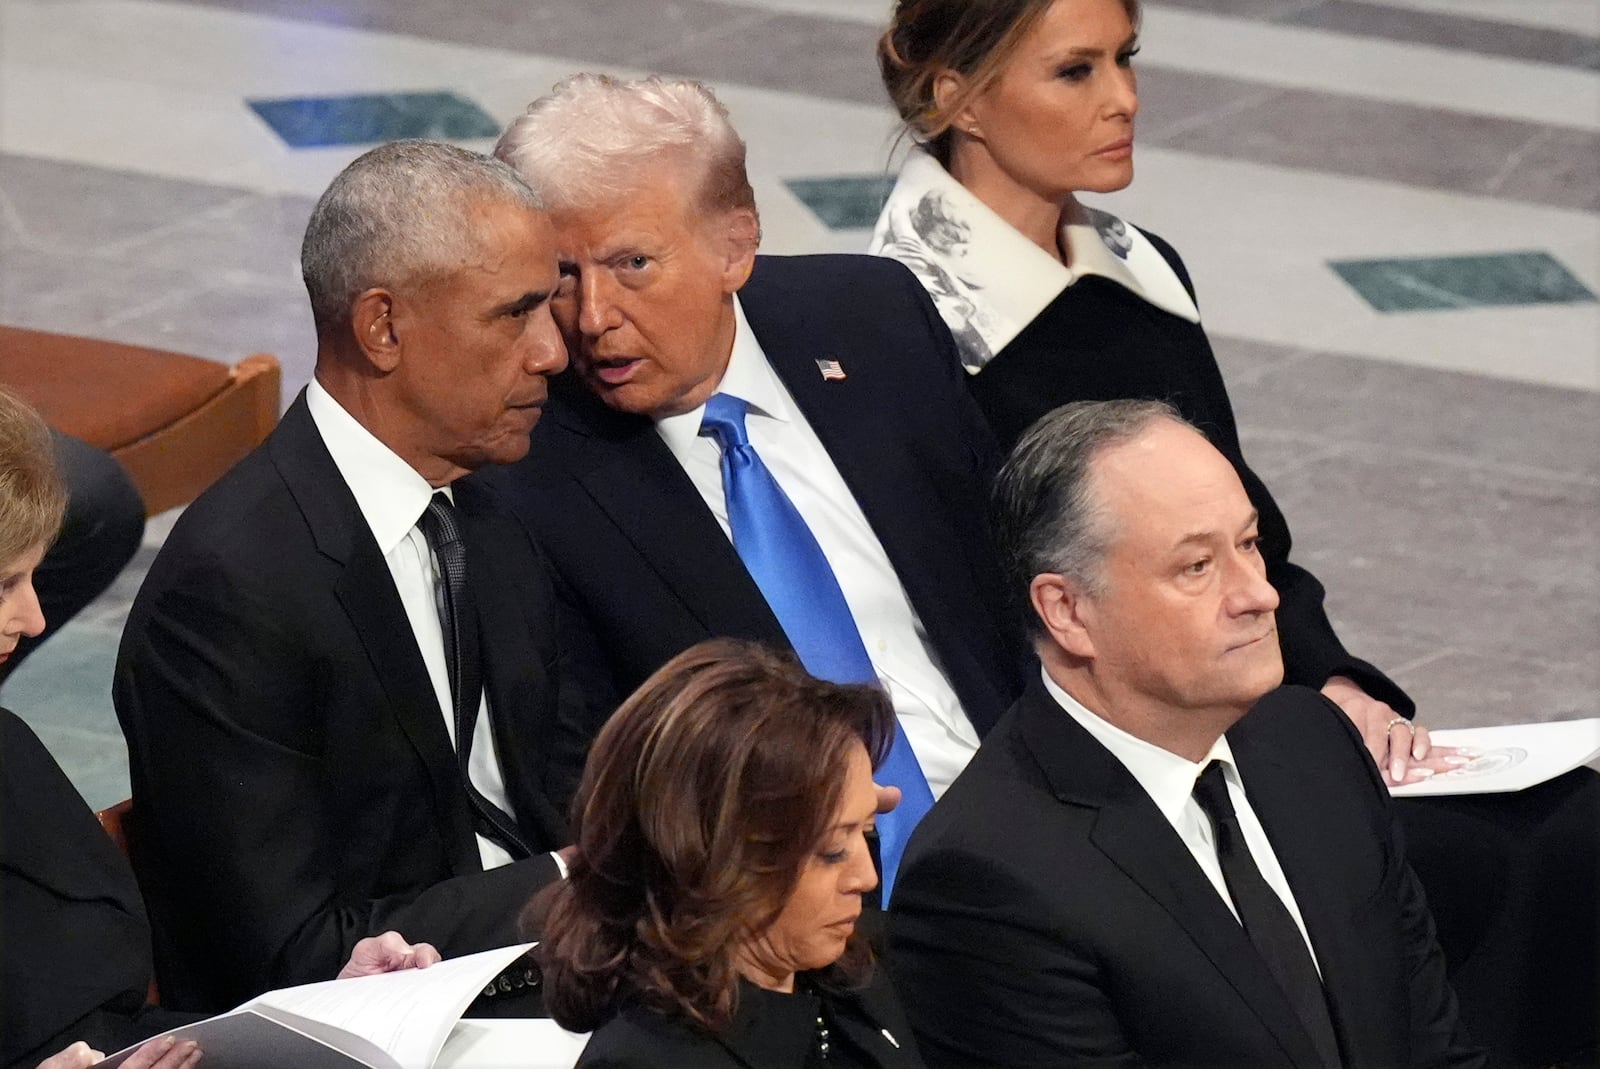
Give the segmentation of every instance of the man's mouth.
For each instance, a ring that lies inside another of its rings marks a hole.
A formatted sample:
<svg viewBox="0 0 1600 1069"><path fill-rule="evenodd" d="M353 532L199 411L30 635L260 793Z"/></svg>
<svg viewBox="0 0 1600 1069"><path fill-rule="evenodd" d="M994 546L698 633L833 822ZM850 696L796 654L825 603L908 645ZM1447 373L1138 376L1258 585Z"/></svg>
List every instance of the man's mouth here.
<svg viewBox="0 0 1600 1069"><path fill-rule="evenodd" d="M1276 629L1272 628L1257 636L1231 646L1228 648L1229 652L1249 648L1259 644L1265 640L1273 637L1276 633Z"/></svg>
<svg viewBox="0 0 1600 1069"><path fill-rule="evenodd" d="M642 361L637 358L628 358L591 358L588 362L588 370L592 376L609 385L619 385L629 380Z"/></svg>

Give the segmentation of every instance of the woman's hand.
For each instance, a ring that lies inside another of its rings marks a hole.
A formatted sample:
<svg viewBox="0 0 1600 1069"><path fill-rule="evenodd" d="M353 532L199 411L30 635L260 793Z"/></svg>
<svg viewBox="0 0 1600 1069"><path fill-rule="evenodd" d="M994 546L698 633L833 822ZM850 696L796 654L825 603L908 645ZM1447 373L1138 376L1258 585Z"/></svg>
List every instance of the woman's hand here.
<svg viewBox="0 0 1600 1069"><path fill-rule="evenodd" d="M122 1063L123 1069L192 1069L201 1059L203 1053L194 1041L172 1036L167 1036L147 1042ZM104 1059L105 1055L80 1041L47 1059L37 1069L84 1069Z"/></svg>
<svg viewBox="0 0 1600 1069"><path fill-rule="evenodd" d="M1385 783L1390 786L1413 784L1465 763L1468 759L1455 747L1433 747L1428 729L1403 717L1386 703L1370 697L1358 684L1346 677L1333 676L1321 687L1321 692L1341 708L1357 729L1377 765Z"/></svg>

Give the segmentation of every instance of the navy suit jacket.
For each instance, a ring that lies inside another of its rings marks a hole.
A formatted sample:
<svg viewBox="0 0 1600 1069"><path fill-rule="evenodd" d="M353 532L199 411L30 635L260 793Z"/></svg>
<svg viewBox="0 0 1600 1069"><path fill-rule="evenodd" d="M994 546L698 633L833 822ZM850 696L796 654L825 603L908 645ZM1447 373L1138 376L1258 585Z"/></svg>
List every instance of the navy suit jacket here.
<svg viewBox="0 0 1600 1069"><path fill-rule="evenodd" d="M978 754L914 833L901 867L888 923L888 961L929 1066L1119 1065L1308 1067L1320 1065L1307 1033L1238 923L1179 837L1132 774L1035 682L986 740ZM1471 1066L1484 1060L1463 1036L1427 905L1393 824L1387 793L1350 722L1327 700L1309 689L1289 686L1271 693L1227 734L1241 778L1299 905L1322 974L1343 1063L1348 1066Z"/></svg>
<svg viewBox="0 0 1600 1069"><path fill-rule="evenodd" d="M987 519L987 493L999 460L991 433L966 391L953 341L919 283L899 263L865 256L760 257L739 297L747 319L772 366L822 442L885 550L966 713L980 734L987 731L1020 690L1026 650L1008 619ZM648 418L609 410L580 385L567 381L535 430L529 455L515 466L484 473L532 531L555 572L570 615L563 633L589 706L582 719L564 722L549 786L554 796L571 797L592 737L618 703L672 656L708 637L732 636L787 648L788 640L730 542ZM824 380L818 359L838 361L844 380Z"/></svg>
<svg viewBox="0 0 1600 1069"><path fill-rule="evenodd" d="M217 1012L269 988L327 979L338 971L358 939L391 928L453 956L517 941L519 911L536 888L556 876L554 860L542 855L483 872L461 775L442 712L386 561L300 397L267 441L186 510L152 567L128 617L112 691L128 746L134 805L129 848L154 924L157 973L164 1005ZM541 792L543 752L537 740L555 718L559 681L552 586L525 534L469 479L454 488L479 615L484 675L501 767L514 816L536 851L561 847L567 837L558 811Z"/></svg>

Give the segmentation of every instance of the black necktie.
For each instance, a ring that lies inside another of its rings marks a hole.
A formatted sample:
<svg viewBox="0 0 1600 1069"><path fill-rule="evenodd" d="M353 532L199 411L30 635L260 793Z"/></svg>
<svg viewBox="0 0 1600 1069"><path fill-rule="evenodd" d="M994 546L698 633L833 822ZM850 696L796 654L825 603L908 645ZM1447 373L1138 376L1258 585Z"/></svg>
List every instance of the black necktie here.
<svg viewBox="0 0 1600 1069"><path fill-rule="evenodd" d="M436 491L418 523L435 557L440 574L435 585L435 598L444 639L447 666L453 702L458 768L474 814L477 833L503 846L514 859L531 856L531 851L511 817L481 794L472 783L469 773L469 761L482 690L476 609L467 582L465 545L453 506L445 494Z"/></svg>
<svg viewBox="0 0 1600 1069"><path fill-rule="evenodd" d="M1227 887L1247 935L1306 1028L1325 1066L1340 1066L1338 1046L1327 1007L1324 990L1306 941L1285 904L1262 876L1248 848L1224 780L1222 762L1212 760L1197 779L1192 795L1213 824L1219 861Z"/></svg>

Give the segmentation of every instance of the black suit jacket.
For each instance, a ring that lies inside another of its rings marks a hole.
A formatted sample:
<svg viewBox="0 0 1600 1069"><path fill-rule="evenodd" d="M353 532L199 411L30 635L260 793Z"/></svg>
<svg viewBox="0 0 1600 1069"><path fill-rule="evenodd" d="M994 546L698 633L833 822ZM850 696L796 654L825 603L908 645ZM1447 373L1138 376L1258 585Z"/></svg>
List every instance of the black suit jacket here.
<svg viewBox="0 0 1600 1069"><path fill-rule="evenodd" d="M1309 1038L1239 925L1175 832L1131 774L1035 682L914 834L902 866L889 919L890 963L925 1057L934 1065L1062 1066L1066 1065L1311 1066L1318 1064ZM1320 966L1345 1066L1482 1065L1482 1055L1465 1044L1426 905L1393 827L1385 790L1347 719L1316 693L1292 686L1271 693L1228 734L1242 781L1294 892Z"/></svg>
<svg viewBox="0 0 1600 1069"><path fill-rule="evenodd" d="M1346 651L1324 609L1324 588L1313 574L1289 560L1292 540L1287 522L1266 486L1245 461L1229 396L1204 329L1152 305L1111 280L1087 275L1062 293L970 380L972 392L1005 448L1009 448L1033 422L1057 406L1074 401L1144 398L1167 401L1199 428L1234 465L1258 514L1269 578L1282 598L1277 614L1287 682L1320 688L1331 675L1343 674L1357 681L1366 691L1410 717L1414 711L1413 701L1378 669ZM1193 297L1193 286L1178 254L1158 236L1145 234L1172 267Z"/></svg>
<svg viewBox="0 0 1600 1069"><path fill-rule="evenodd" d="M65 775L31 730L9 710L0 709L0 958L0 1064L30 1068L80 1038L99 1050L113 1051L195 1018L145 1005L152 971L149 928L143 902L128 865Z"/></svg>
<svg viewBox="0 0 1600 1069"><path fill-rule="evenodd" d="M981 735L1020 691L1025 650L1008 619L986 515L987 492L998 459L992 436L965 390L953 341L918 282L898 263L864 256L762 257L739 296L746 316L772 366L821 440L883 546L966 713ZM587 717L565 725L553 790L570 798L593 734L620 701L669 658L708 637L733 636L788 647L785 634L729 541L648 418L613 411L569 381L534 432L529 457L508 468L486 473L534 533L568 597L573 658L581 667L583 692L592 698ZM847 375L843 381L824 381L815 361L820 358L837 359Z"/></svg>
<svg viewBox="0 0 1600 1069"><path fill-rule="evenodd" d="M818 1041L816 1019L821 1013L830 1031L830 1060L837 1064L885 1069L919 1069L922 1065L903 1014L881 969L869 987L855 991L822 988L792 996L768 992L741 981L738 1010L728 1029L715 1034L680 1017L671 1017L643 1007L630 1007L596 1029L577 1063L577 1069L800 1069L828 1062L816 1060Z"/></svg>
<svg viewBox="0 0 1600 1069"><path fill-rule="evenodd" d="M461 777L440 707L386 563L300 397L268 440L184 512L151 569L126 624L114 680L114 701L129 747L134 809L130 848L154 921L157 972L165 1003L217 1011L266 989L332 977L360 938L393 928L450 956L516 941L516 917L532 891L555 875L554 861L542 855L487 872L482 869ZM550 583L523 531L500 514L469 479L454 492L468 547L469 575L479 612L485 681L506 786L519 826L539 850L563 845L563 821L539 789L544 770L537 738L556 712L558 673Z"/></svg>

